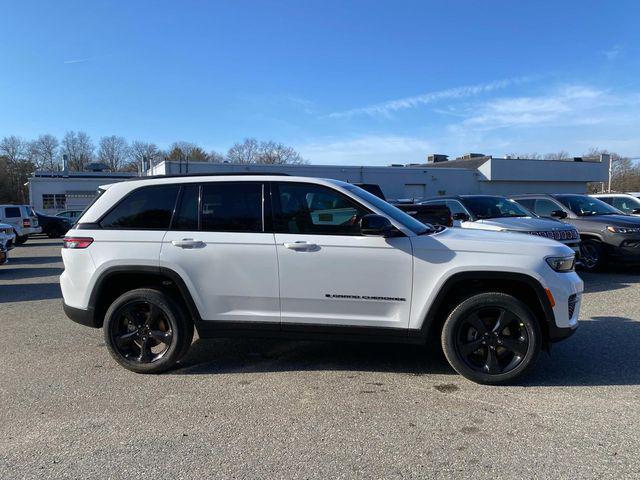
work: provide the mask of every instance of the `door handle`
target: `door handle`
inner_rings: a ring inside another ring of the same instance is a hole
[[[299,251],[305,251],[314,250],[318,248],[317,244],[304,241],[296,241],[294,242],[287,242],[283,243],[284,247],[288,249]]]
[[[172,245],[178,247],[187,249],[192,248],[200,248],[205,246],[205,243],[201,241],[192,239],[185,238],[187,239],[177,240],[175,240],[171,241]]]

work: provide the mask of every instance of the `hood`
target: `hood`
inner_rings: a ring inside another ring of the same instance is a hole
[[[613,226],[628,227],[640,227],[640,216],[624,215],[596,215],[592,216],[581,216],[576,219],[582,222],[591,222],[601,224],[605,224]]]
[[[506,218],[482,219],[472,223],[478,224],[478,228],[486,228],[494,230],[503,230],[523,231],[527,232],[532,231],[572,230],[573,227],[557,220],[532,217],[504,217]]]
[[[441,232],[431,235],[423,235],[411,238],[418,244],[423,243],[432,247],[435,239],[444,248],[455,251],[479,252],[511,255],[529,255],[541,258],[547,256],[562,256],[574,254],[572,249],[557,241],[534,235],[523,235],[519,233],[500,232],[477,229],[447,228]]]

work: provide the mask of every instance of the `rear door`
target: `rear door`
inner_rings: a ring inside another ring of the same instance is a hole
[[[280,315],[278,284],[278,270],[273,232],[267,232],[264,216],[265,186],[262,182],[229,182],[214,181],[201,184],[187,184],[183,185],[171,228],[164,237],[160,257],[160,265],[173,269],[179,274],[189,289],[203,320],[222,322],[249,322],[272,323],[279,329]]]
[[[292,328],[292,324],[408,328],[410,310],[413,260],[410,239],[406,237],[387,238],[361,236],[358,221],[371,211],[335,189],[311,183],[278,182],[273,184],[272,196],[274,212],[274,225],[279,271],[279,280],[283,329]]]

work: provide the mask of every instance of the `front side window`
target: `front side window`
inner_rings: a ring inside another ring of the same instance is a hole
[[[262,215],[263,184],[256,182],[211,182],[202,186],[201,213],[201,230],[219,232],[263,232]]]
[[[632,213],[640,208],[640,200],[630,197],[614,197],[612,201],[607,201],[607,203],[612,204],[616,208],[626,213]]]
[[[114,229],[168,230],[175,204],[179,186],[175,185],[156,186],[144,187],[134,191],[125,197],[117,206],[104,216],[100,223],[103,228]]]
[[[488,197],[472,197],[464,198],[464,206],[478,219],[506,218],[507,217],[526,217],[531,215],[526,210],[515,201],[501,197]]]
[[[535,213],[542,217],[552,217],[552,213],[555,211],[562,210],[561,206],[558,205],[554,202],[548,199],[535,199],[535,207],[534,209]]]
[[[574,213],[579,216],[609,215],[620,214],[620,211],[604,202],[595,198],[584,195],[565,195],[557,197],[559,201]]]
[[[458,214],[460,213],[464,214],[468,214],[468,213],[464,208],[460,202],[453,200],[446,200],[445,203],[446,207],[449,208],[450,211],[452,215]]]
[[[331,235],[360,235],[359,221],[368,211],[347,197],[334,190],[316,184],[281,183],[276,185],[274,193],[274,215],[276,232],[287,233]]]

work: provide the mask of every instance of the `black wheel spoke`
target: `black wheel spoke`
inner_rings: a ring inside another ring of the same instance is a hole
[[[522,357],[526,354],[528,344],[513,338],[502,338],[501,346],[517,355],[517,356]]]
[[[137,330],[136,331],[128,332],[123,334],[116,337],[115,336],[115,341],[118,347],[121,348],[125,347],[131,344],[136,338],[138,333]]]
[[[489,374],[493,374],[500,373],[500,369],[497,356],[495,349],[491,348],[487,348],[487,355],[485,363],[484,368]]]
[[[148,337],[143,337],[140,341],[140,354],[138,358],[138,361],[143,363],[148,362],[151,360],[151,352],[149,344],[149,340]]]
[[[168,331],[154,330],[150,330],[149,333],[151,337],[158,341],[167,345],[170,345],[172,338],[172,332]]]
[[[482,338],[460,345],[459,349],[462,354],[465,355],[469,355],[475,352],[480,348],[481,348],[483,340]]]
[[[483,335],[487,332],[487,328],[482,320],[479,316],[477,312],[474,312],[468,317],[468,321],[478,333],[478,335]]]
[[[497,319],[492,332],[497,333],[501,333],[512,320],[513,318],[509,311],[504,310],[500,310],[500,312]]]
[[[149,304],[149,310],[145,323],[146,326],[149,327],[153,326],[159,317],[161,313],[159,309],[153,304]]]

